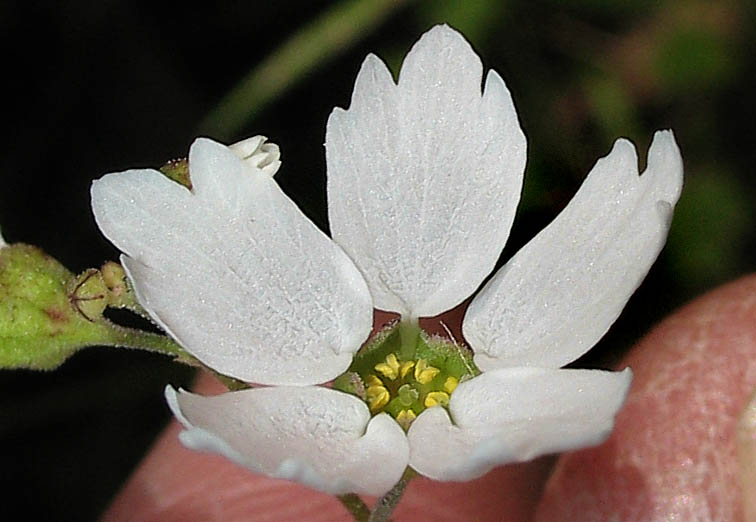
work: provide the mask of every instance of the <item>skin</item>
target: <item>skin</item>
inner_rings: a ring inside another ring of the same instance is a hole
[[[499,468],[477,480],[465,483],[437,483],[421,478],[412,481],[395,514],[394,520],[475,521],[599,521],[744,520],[744,491],[740,484],[736,439],[738,420],[756,386],[756,274],[712,291],[680,309],[652,330],[629,354],[619,367],[631,366],[636,376],[626,405],[619,414],[612,436],[599,447]],[[127,521],[350,521],[338,500],[297,485],[252,474],[219,457],[197,453],[183,448],[177,439],[178,425],[172,422],[102,518],[108,522]],[[224,388],[208,377],[201,377],[195,389],[203,393],[220,393]],[[756,485],[744,488],[746,498],[754,497]],[[449,325],[459,309],[444,317]]]

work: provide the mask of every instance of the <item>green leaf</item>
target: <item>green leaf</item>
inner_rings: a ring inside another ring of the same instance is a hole
[[[654,71],[660,78],[668,91],[677,95],[681,92],[688,92],[694,90],[704,90],[729,82],[737,66],[736,56],[726,34],[720,34],[707,28],[681,26],[668,33],[658,49]]]
[[[739,179],[719,163],[697,168],[686,177],[684,190],[675,210],[675,215],[666,246],[668,259],[679,283],[693,291],[709,288],[737,276],[748,245],[743,241],[753,224],[754,210],[747,196],[748,190]]]
[[[178,159],[172,160],[166,163],[159,169],[166,177],[190,189],[192,188],[190,177],[188,159],[186,158],[182,158]]]
[[[419,3],[418,8],[425,27],[429,24],[446,23],[458,30],[471,42],[478,45],[494,31],[501,22],[502,17],[512,10],[507,0],[479,0],[472,2],[467,2],[456,0],[435,0],[437,1]]]

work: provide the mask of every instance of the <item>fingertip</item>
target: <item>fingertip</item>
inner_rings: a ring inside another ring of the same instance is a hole
[[[720,288],[698,299],[670,316],[641,341],[623,363],[633,368],[636,377],[626,405],[619,415],[614,432],[605,445],[563,456],[548,483],[536,519],[540,521],[577,519],[586,521],[614,519],[626,521],[671,520],[741,520],[743,497],[739,486],[735,436],[739,417],[756,385],[756,320],[756,276],[750,276]]]

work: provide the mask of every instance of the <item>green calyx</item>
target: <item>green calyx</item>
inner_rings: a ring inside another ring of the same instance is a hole
[[[189,170],[188,158],[181,158],[166,162],[159,170],[168,178],[190,189],[192,188]]]
[[[36,247],[22,244],[15,244],[0,248],[0,368],[15,368],[51,369],[56,367],[91,339],[100,337],[103,327],[92,319],[100,316],[104,307],[101,281],[88,271],[77,277],[55,260]]]
[[[357,396],[366,402],[374,415],[384,412],[390,414],[406,431],[419,413],[427,408],[438,406],[447,407],[452,393],[458,384],[481,373],[474,365],[470,349],[449,340],[434,336],[430,336],[415,325],[399,323],[391,325],[379,332],[357,352],[349,369],[334,381],[334,388]]]

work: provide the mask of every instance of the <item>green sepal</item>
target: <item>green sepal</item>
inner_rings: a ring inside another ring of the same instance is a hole
[[[365,385],[359,374],[355,372],[346,372],[335,379],[333,383],[333,388],[356,396],[363,400],[366,400]]]
[[[356,354],[347,374],[343,374],[339,379],[351,372],[355,373],[363,377],[375,372],[374,368],[378,364],[384,362],[387,356],[392,353],[396,354],[400,361],[425,359],[429,365],[443,370],[431,382],[424,386],[429,390],[436,389],[442,384],[448,376],[453,376],[461,382],[481,373],[473,361],[473,354],[467,347],[438,336],[431,336],[419,329],[419,335],[413,338],[412,347],[402,346],[408,336],[402,337],[402,324],[397,322],[388,325],[374,335]],[[406,353],[412,353],[414,358],[408,359],[402,355]]]
[[[348,371],[356,373],[364,377],[369,374],[374,372],[374,367],[385,360],[388,354],[398,352],[401,346],[401,340],[399,330],[399,323],[391,323],[379,331],[356,353],[351,366]]]
[[[416,358],[421,359],[426,359],[430,365],[443,370],[432,382],[442,382],[449,376],[455,377],[461,382],[470,378],[482,374],[473,361],[473,352],[465,346],[439,336],[431,336],[422,331],[417,344]]]
[[[447,400],[456,385],[481,373],[474,363],[472,353],[465,345],[437,336],[430,336],[415,323],[391,323],[374,335],[356,354],[350,367],[346,372],[335,379],[333,388],[360,397],[370,406],[373,414],[384,412],[397,419],[403,429],[408,430],[413,419],[405,416],[410,409],[417,416],[426,409],[425,400],[431,392],[443,392]],[[366,398],[365,384],[375,380],[379,380],[380,384],[389,394],[389,401],[384,406],[373,406]],[[395,377],[385,371],[387,367],[394,368],[398,362],[400,368]],[[401,365],[408,362],[413,363],[403,375]],[[389,356],[394,356],[396,362],[389,362]],[[449,388],[446,381],[454,377]],[[431,376],[426,372],[432,372],[436,375],[427,380]],[[382,366],[381,370],[375,370],[378,365]]]
[[[170,179],[190,189],[192,188],[189,170],[189,164],[188,159],[184,158],[169,161],[159,168],[160,172]]]

